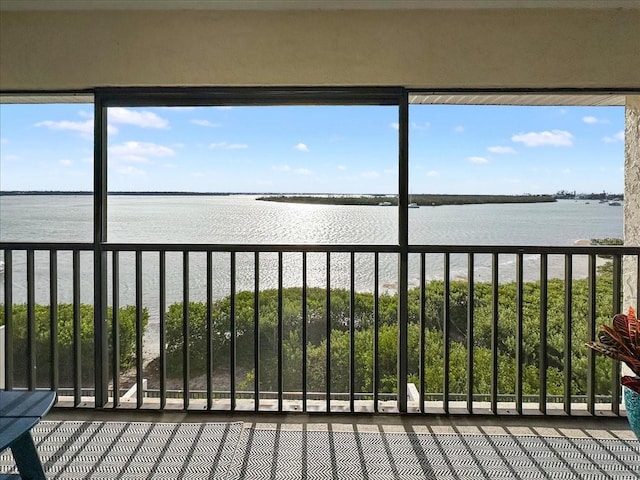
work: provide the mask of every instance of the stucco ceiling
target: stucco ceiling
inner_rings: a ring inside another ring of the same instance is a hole
[[[105,10],[118,9],[141,10],[147,9],[160,10],[209,9],[232,10],[346,10],[401,9],[450,9],[547,8],[607,9],[628,8],[640,9],[640,0],[0,0],[0,10]]]

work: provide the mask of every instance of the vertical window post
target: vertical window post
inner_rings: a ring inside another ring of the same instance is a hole
[[[398,410],[403,413],[407,411],[408,346],[408,115],[409,111],[408,104],[409,100],[407,90],[402,91],[399,106],[399,124],[398,195],[398,236],[399,248],[397,306],[398,320],[398,364],[397,368],[398,380]]]
[[[94,360],[95,382],[95,408],[103,408],[108,400],[108,364],[107,325],[106,321],[107,309],[107,284],[106,253],[103,249],[103,243],[106,242],[107,216],[106,208],[107,204],[107,111],[100,96],[96,95],[94,102],[94,213],[93,217],[94,233],[93,239],[94,257]]]

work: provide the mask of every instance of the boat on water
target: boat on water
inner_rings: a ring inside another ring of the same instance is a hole
[[[621,206],[621,203],[617,201],[611,201],[610,203],[609,201],[609,206]]]
[[[413,202],[408,204],[408,208],[419,208],[419,205],[417,203],[413,203]]]
[[[382,206],[392,206],[392,203],[391,202],[383,201],[385,202],[381,202],[377,205]]]
[[[3,261],[0,261],[0,273],[4,272],[4,267],[5,265]]]

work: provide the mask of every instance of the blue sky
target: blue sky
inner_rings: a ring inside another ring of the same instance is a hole
[[[397,107],[317,107],[285,107],[109,108],[108,120],[108,189],[124,191],[272,192],[339,193],[397,193],[398,118]],[[583,192],[623,192],[624,136],[624,109],[620,107],[528,107],[415,105],[410,107],[410,192],[415,193],[521,194],[552,193],[562,189]],[[0,105],[0,190],[92,190],[93,105],[4,105]]]

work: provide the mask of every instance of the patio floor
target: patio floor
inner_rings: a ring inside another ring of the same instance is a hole
[[[55,410],[34,429],[33,435],[48,478],[75,479],[209,478],[214,479],[587,479],[640,479],[640,443],[628,428],[625,418],[468,417],[410,416],[316,416],[312,415],[260,416],[181,414],[152,414],[141,411],[119,413]],[[0,457],[0,474],[15,473],[11,454],[6,450]]]

